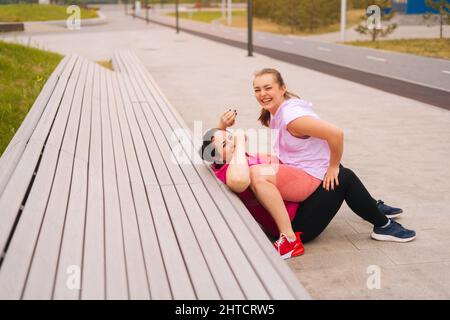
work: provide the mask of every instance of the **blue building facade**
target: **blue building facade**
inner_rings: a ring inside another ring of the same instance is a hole
[[[423,14],[427,12],[433,13],[437,13],[437,11],[433,10],[429,7],[426,6],[425,1],[426,0],[392,0],[392,8],[398,12],[398,13],[409,14]],[[449,2],[449,0],[446,1]]]

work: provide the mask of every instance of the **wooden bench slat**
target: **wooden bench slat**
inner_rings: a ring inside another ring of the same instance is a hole
[[[142,123],[141,129],[145,132],[143,137],[151,137],[153,141],[147,142],[147,147],[152,147],[156,149],[152,151],[158,156],[155,157],[157,161],[163,160],[161,166],[155,166],[158,171],[163,170],[164,173],[169,173],[171,178],[165,175],[163,177],[166,181],[159,180],[159,185],[182,184],[187,183],[183,174],[178,165],[171,160],[171,152],[170,148],[166,142],[163,134],[149,108],[149,106],[146,102],[139,88],[139,85],[136,80],[132,75],[128,74],[127,77],[127,88],[129,93],[132,92],[132,96],[139,97],[135,100],[143,102],[134,102],[133,105],[135,112],[139,115],[138,118],[146,119],[148,124]],[[164,163],[168,168],[168,170],[164,169]],[[159,173],[158,178],[163,174]],[[152,142],[156,142],[156,145]]]
[[[269,295],[265,289],[250,263],[244,254],[237,240],[234,236],[222,215],[205,189],[204,184],[192,184],[191,187],[197,200],[205,215],[220,247],[238,282],[244,294],[246,299],[268,299]]]
[[[142,240],[143,248],[142,248],[147,270],[147,275],[152,299],[171,299],[172,297],[161,253],[156,235],[155,227],[153,222],[144,184],[143,171],[150,170],[153,175],[152,181],[156,181],[151,165],[146,168],[140,168],[135,150],[135,144],[131,135],[131,127],[127,119],[125,112],[125,104],[128,104],[128,109],[132,109],[130,101],[124,101],[120,92],[117,74],[114,74],[112,84],[116,99],[116,108],[123,140],[123,145],[125,150],[130,178],[130,182],[139,228],[139,234]]]
[[[106,299],[124,299],[128,298],[127,276],[126,267],[121,213],[116,175],[113,140],[112,141],[109,107],[109,100],[107,88],[107,73],[105,68],[100,68],[100,98],[101,128],[102,154],[103,182],[104,219],[105,249],[105,263],[106,267],[105,271],[106,279]]]
[[[39,236],[42,223],[56,172],[59,154],[72,103],[73,94],[75,90],[79,74],[81,70],[82,60],[78,59],[73,72],[68,79],[67,87],[52,126],[43,154],[41,163],[37,172],[36,178],[11,241],[10,246],[1,269],[0,270],[0,288],[11,288],[11,290],[0,292],[0,295],[6,294],[8,298],[21,298],[25,289],[26,282],[30,265],[33,255],[36,243]],[[63,159],[67,154],[62,154]]]
[[[117,114],[117,108],[123,108],[123,104],[117,104],[115,97],[112,82],[113,73],[107,69],[108,106],[111,126],[112,143],[116,169],[117,189],[118,193],[122,223],[122,228],[126,262],[126,267],[130,299],[149,299],[150,297],[146,268],[143,256],[143,250],[139,232],[139,228],[135,210],[135,206],[130,183],[129,170],[123,144],[123,137]]]
[[[32,179],[35,167],[40,157],[44,143],[54,119],[63,95],[65,89],[67,85],[67,81],[61,80],[55,89],[53,94],[44,111],[35,130],[32,135],[33,142],[27,144],[22,156],[9,180],[5,189],[0,198],[0,207],[2,211],[0,227],[0,252],[4,250],[9,236],[14,224],[30,182]],[[69,59],[68,63],[62,75],[71,73],[78,57],[74,55]]]
[[[52,295],[61,241],[71,182],[74,157],[80,117],[85,80],[87,73],[87,60],[80,59],[81,68],[80,73],[72,79],[75,83],[73,92],[64,96],[69,98],[61,103],[66,102],[69,106],[69,114],[65,127],[62,125],[58,127],[55,121],[55,130],[59,130],[63,131],[63,135],[61,149],[56,166],[56,171],[46,207],[29,272],[25,289],[23,294],[24,299],[50,299]],[[43,189],[43,193],[47,192]]]
[[[84,229],[87,195],[89,148],[91,114],[94,67],[94,63],[89,63],[83,100],[82,110],[76,148],[70,192],[62,241],[53,297],[55,299],[69,299],[74,300],[80,298],[81,286],[81,278],[83,255]]]
[[[162,168],[163,159],[157,152],[156,143],[152,137],[147,137],[148,145],[144,139],[144,133],[149,135],[148,130],[142,131],[138,123],[137,123],[131,100],[128,97],[128,92],[125,86],[123,76],[115,74],[117,78],[120,92],[122,94],[124,106],[127,106],[126,110],[129,111],[127,117],[130,127],[132,133],[135,152],[141,164],[140,168],[145,185],[159,185],[158,180],[164,183],[168,184],[171,182],[169,174]]]
[[[145,170],[152,168],[161,170],[164,169],[164,163],[161,157],[156,165],[153,158],[151,163],[146,149],[148,145],[152,143],[156,147],[156,143],[148,131],[141,131],[142,125],[138,124],[143,120],[142,114],[136,114],[129,96],[129,92],[124,84],[124,77],[118,73],[117,77],[128,123],[129,123],[139,165],[145,185],[146,195],[150,209],[150,215],[153,221],[156,236],[164,263],[166,274],[170,284],[171,294],[174,299],[195,299],[195,295],[189,275],[180,253],[178,245],[162,194],[161,189],[156,179],[153,180],[145,175]],[[160,171],[158,175],[167,177],[165,183],[171,183],[170,177],[166,171]],[[146,138],[147,146],[144,141],[144,137]],[[152,231],[150,227],[147,231]],[[157,160],[157,154],[155,154]],[[155,242],[149,242],[150,244]]]
[[[203,213],[190,187],[186,185],[176,185],[175,187],[179,195],[189,221],[192,228],[197,239],[214,280],[223,299],[242,299],[245,297],[226,258],[225,259],[224,253],[218,243],[217,238],[221,235],[215,235],[212,231],[207,217],[211,214],[210,210]],[[252,280],[248,279],[249,283]],[[240,267],[243,267],[241,263]]]
[[[104,230],[103,185],[102,162],[101,120],[100,97],[100,66],[95,65],[94,70],[94,76],[92,104],[91,127],[88,176],[88,194],[86,215],[82,274],[81,299],[105,299],[106,295],[105,288],[105,273]]]
[[[182,255],[187,268],[198,299],[217,299],[220,297],[208,267],[193,231],[180,200],[181,196],[177,194],[177,191],[174,186],[161,186],[161,190],[163,194],[165,201],[178,242],[181,252],[172,252],[172,254],[181,254]]]

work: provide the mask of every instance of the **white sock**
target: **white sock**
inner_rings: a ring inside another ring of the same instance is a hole
[[[391,221],[392,220],[388,219],[388,223],[385,225],[380,228],[385,228],[390,225]]]

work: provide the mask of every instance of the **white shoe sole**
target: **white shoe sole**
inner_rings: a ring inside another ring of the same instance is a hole
[[[390,219],[394,219],[400,216],[401,214],[402,216],[402,212],[399,213],[391,215],[386,215],[386,217]]]
[[[291,258],[293,251],[291,251],[283,255],[280,255],[281,258],[285,260]]]
[[[399,242],[403,242],[401,243],[409,242],[415,239],[416,237],[416,236],[409,238],[405,238],[403,239],[388,235],[383,235],[377,234],[373,232],[371,235],[371,238],[378,241],[382,241]]]

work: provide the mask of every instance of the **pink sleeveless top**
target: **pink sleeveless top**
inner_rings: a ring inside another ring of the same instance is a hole
[[[275,237],[279,237],[279,232],[275,222],[268,211],[260,204],[249,186],[247,189],[237,195],[241,200],[247,208],[257,222],[271,235]],[[215,174],[219,180],[226,184],[226,174],[229,164],[225,164],[218,169],[214,163],[212,167]],[[292,221],[295,216],[299,203],[294,202],[284,201],[287,210],[291,221]],[[254,156],[246,153],[248,161],[248,165],[250,166],[264,163],[258,155]]]

